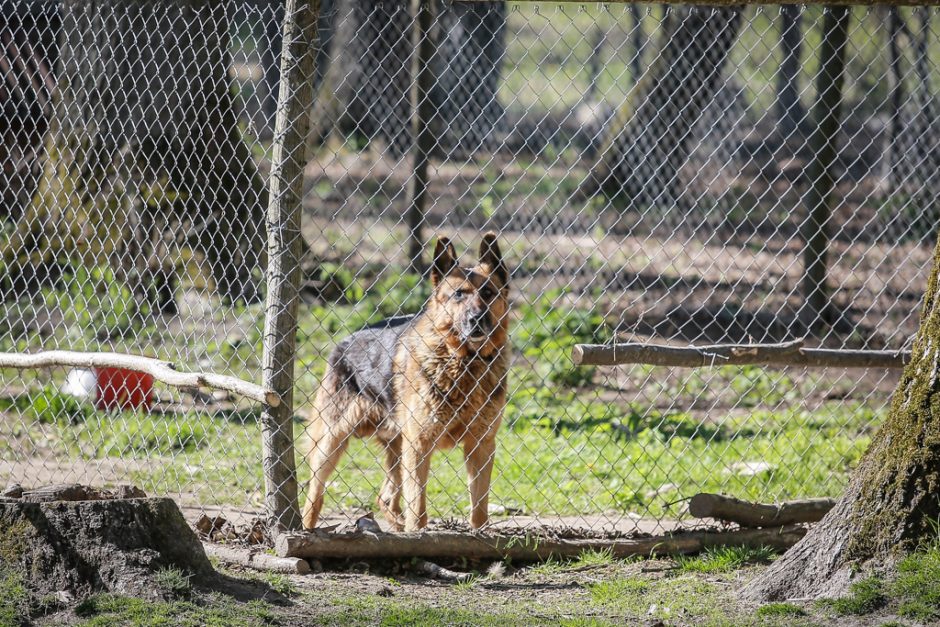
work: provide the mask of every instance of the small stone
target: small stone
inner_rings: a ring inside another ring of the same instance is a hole
[[[22,497],[24,491],[23,487],[19,484],[15,483],[11,483],[5,487],[3,491],[0,495],[1,496],[8,498],[18,499]]]
[[[115,497],[118,499],[147,498],[146,492],[135,486],[127,484],[117,485],[114,491]]]
[[[355,525],[357,530],[363,532],[376,534],[383,533],[381,528],[374,518],[374,514],[370,513],[357,519]]]

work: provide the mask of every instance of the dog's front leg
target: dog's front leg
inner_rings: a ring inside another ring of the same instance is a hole
[[[403,493],[405,509],[405,531],[417,531],[427,526],[427,515],[426,490],[430,467],[430,459],[433,448],[428,442],[425,434],[414,434],[414,437],[405,436],[402,443],[403,487]]]
[[[480,439],[469,439],[464,442],[464,452],[471,505],[470,526],[475,529],[482,527],[488,520],[488,497],[495,454],[495,437],[489,436]]]

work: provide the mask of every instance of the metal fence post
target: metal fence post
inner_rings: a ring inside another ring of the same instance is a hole
[[[317,42],[317,24],[320,8],[320,0],[287,0],[284,13],[281,73],[270,179],[270,198],[267,213],[268,260],[267,275],[267,294],[263,354],[263,386],[280,395],[281,403],[276,407],[265,405],[262,417],[263,466],[265,485],[265,501],[273,526],[278,529],[296,529],[300,526],[293,442],[293,397],[300,259],[302,254],[301,209],[303,194],[303,173],[306,162],[305,143],[313,100],[313,90]]]

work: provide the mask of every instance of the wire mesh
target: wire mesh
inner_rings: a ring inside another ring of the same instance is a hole
[[[504,392],[488,508],[491,526],[575,528],[584,533],[659,532],[690,523],[683,500],[702,490],[762,501],[837,494],[885,414],[897,373],[878,370],[820,370],[722,366],[693,370],[647,366],[575,367],[569,357],[573,344],[630,341],[669,343],[777,342],[806,336],[808,344],[836,348],[904,349],[912,339],[935,238],[938,180],[937,69],[940,63],[936,8],[854,7],[848,10],[843,83],[832,164],[820,164],[820,117],[834,110],[818,90],[839,81],[821,58],[828,9],[816,6],[721,8],[649,5],[506,2],[370,2],[323,2],[302,210],[304,243],[295,371],[295,443],[302,502],[313,470],[303,456],[324,434],[306,423],[334,347],[364,326],[433,307],[431,246],[438,236],[450,237],[464,266],[476,264],[483,233],[494,231],[510,274],[506,386],[475,384],[490,401]],[[3,275],[0,279],[0,351],[115,350],[164,358],[190,368],[261,380],[266,182],[273,151],[282,10],[276,2],[179,2],[63,3],[5,0],[0,21],[0,90]],[[229,519],[259,515],[264,504],[258,407],[230,395],[157,387],[151,407],[104,409],[94,374],[0,370],[0,480],[30,485],[54,482],[134,483],[149,493],[172,495],[190,516],[222,510]],[[348,427],[335,444],[346,452],[327,479],[320,525],[374,511],[385,479],[385,450],[401,433],[361,439]],[[459,448],[434,454],[426,490],[431,525],[454,525],[471,515],[463,455]],[[806,241],[818,230],[828,237],[824,308],[806,309]],[[809,218],[821,179],[832,184],[824,222]],[[357,364],[361,377],[392,361],[393,343],[373,364]],[[397,389],[411,399],[420,385],[408,379]],[[426,174],[415,172],[416,153],[426,155]],[[350,401],[341,385],[325,396]],[[364,411],[386,415],[373,397]]]

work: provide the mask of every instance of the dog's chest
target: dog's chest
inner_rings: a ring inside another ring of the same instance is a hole
[[[444,356],[415,363],[416,367],[402,373],[399,382],[403,397],[418,395],[419,403],[411,404],[423,407],[427,415],[415,418],[435,422],[446,431],[464,431],[476,424],[490,424],[498,419],[505,386],[506,366],[504,357],[500,356],[490,360],[480,358],[459,360]]]

